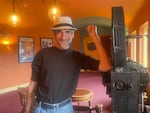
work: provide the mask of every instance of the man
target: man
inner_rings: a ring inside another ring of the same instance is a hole
[[[30,113],[33,100],[35,99],[35,94],[37,98],[37,105],[35,109],[34,113],[73,113],[73,110],[71,98],[76,88],[79,76],[80,70],[80,69],[97,70],[105,72],[111,69],[111,65],[110,64],[107,56],[100,40],[98,39],[100,38],[97,34],[97,30],[96,26],[92,25],[87,26],[87,30],[89,34],[92,38],[99,52],[99,61],[92,58],[84,54],[74,50],[70,45],[74,37],[74,33],[77,29],[72,25],[72,21],[70,17],[64,16],[63,17],[59,17],[54,26],[52,29],[54,33],[55,37],[55,39],[57,43],[55,47],[47,48],[45,48],[39,51],[36,55],[33,62],[32,63],[32,75],[31,80],[28,91],[27,97],[27,101],[24,113]]]

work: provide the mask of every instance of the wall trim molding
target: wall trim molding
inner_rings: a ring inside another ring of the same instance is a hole
[[[29,83],[24,83],[26,84],[22,84],[11,87],[3,89],[0,89],[0,94],[8,93],[9,92],[17,90],[19,87],[28,87]]]

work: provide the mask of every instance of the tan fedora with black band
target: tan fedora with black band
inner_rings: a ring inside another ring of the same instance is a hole
[[[60,16],[62,17],[58,17],[54,23],[54,24],[53,28],[50,29],[55,30],[67,29],[76,30],[78,29],[73,26],[71,18],[67,16]]]

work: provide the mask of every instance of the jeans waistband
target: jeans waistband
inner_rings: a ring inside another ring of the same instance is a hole
[[[45,102],[41,102],[40,100],[39,105],[44,108],[49,109],[59,108],[64,106],[72,102],[70,98],[68,99],[67,99],[59,103],[53,104],[52,104]]]

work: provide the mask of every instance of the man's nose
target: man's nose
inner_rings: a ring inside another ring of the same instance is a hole
[[[61,35],[61,39],[64,40],[65,39],[65,35],[62,31]]]

